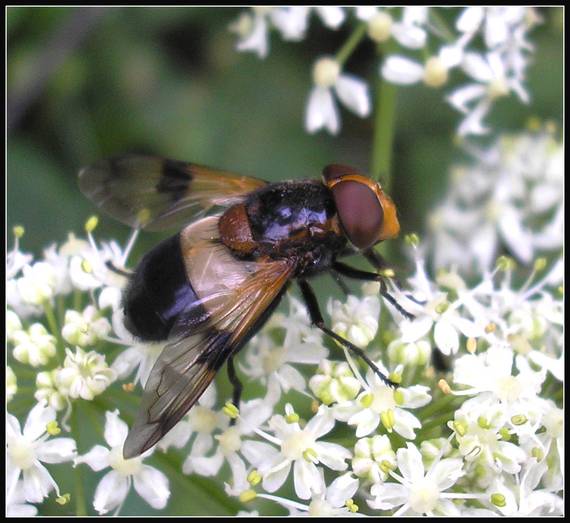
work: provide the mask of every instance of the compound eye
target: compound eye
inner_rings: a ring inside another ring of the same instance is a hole
[[[382,228],[384,213],[381,205],[373,191],[366,185],[357,181],[347,181],[338,182],[332,189],[333,195],[341,224],[349,240],[359,249],[365,249],[373,245],[378,241],[379,233]]]
[[[378,241],[384,218],[384,213],[378,196],[372,188],[376,186],[374,182],[351,167],[338,164],[330,164],[323,169],[323,176],[325,183],[332,191],[341,224],[348,238],[357,248],[364,249],[369,247]]]

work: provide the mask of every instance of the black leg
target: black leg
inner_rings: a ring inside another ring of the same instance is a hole
[[[363,253],[370,263],[378,270],[383,271],[390,268],[389,264],[386,261],[378,252],[371,248]],[[427,302],[418,300],[408,293],[406,293],[406,297],[411,300],[420,305],[423,305]],[[395,276],[390,278],[395,284],[398,289],[402,291],[402,286],[399,280]]]
[[[231,383],[233,387],[232,403],[239,409],[241,395],[243,386],[237,375],[234,365],[234,355],[231,355],[228,359],[227,366],[228,376]],[[230,425],[235,424],[235,419],[230,420]]]
[[[122,269],[118,268],[109,260],[110,261],[106,261],[105,265],[106,265],[108,269],[122,276],[129,277],[131,277],[133,273],[132,271],[126,271]]]
[[[373,361],[367,356],[365,352],[337,334],[325,325],[318,303],[317,299],[310,285],[304,280],[299,280],[298,282],[305,302],[309,312],[312,323],[326,334],[334,339],[347,349],[354,353],[365,361],[370,368],[378,375],[383,382],[390,386],[397,387],[399,385],[393,382],[381,372]]]
[[[388,291],[385,281],[385,277],[379,274],[360,270],[351,267],[341,262],[334,262],[332,266],[333,270],[345,276],[356,279],[368,281],[375,281],[380,283],[380,294],[388,301],[406,318],[412,320],[416,317],[404,309]]]

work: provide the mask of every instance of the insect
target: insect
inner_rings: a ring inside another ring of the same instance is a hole
[[[325,323],[309,279],[318,273],[329,272],[339,281],[344,277],[380,282],[380,293],[406,316],[410,316],[388,292],[384,278],[377,273],[359,270],[339,261],[342,256],[362,253],[377,270],[385,267],[383,260],[373,249],[374,244],[398,236],[399,224],[395,205],[377,182],[346,166],[334,164],[324,168],[321,179],[273,183],[195,164],[144,155],[123,155],[96,163],[79,171],[79,184],[82,192],[108,214],[131,227],[152,231],[178,227],[178,233],[158,244],[143,257],[131,276],[123,296],[124,322],[132,334],[144,341],[166,341],[166,345],[151,371],[137,416],[125,442],[123,452],[125,458],[135,457],[157,443],[191,408],[226,361],[229,378],[234,388],[232,401],[238,406],[242,388],[234,366],[234,356],[268,319],[293,280],[298,283],[313,325],[364,360],[387,383],[392,384],[362,350],[332,331]]]

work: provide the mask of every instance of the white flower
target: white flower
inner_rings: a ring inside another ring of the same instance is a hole
[[[294,470],[294,484],[296,493],[302,500],[311,498],[313,489],[320,484],[320,474],[317,465],[321,463],[333,470],[342,471],[347,468],[346,460],[351,457],[351,453],[341,445],[318,441],[323,436],[332,430],[335,423],[330,410],[322,405],[315,416],[301,429],[299,423],[291,418],[291,413],[286,417],[278,415],[272,417],[268,423],[275,437],[259,430],[255,432],[269,441],[280,446],[279,451],[270,445],[264,443],[251,441],[244,445],[244,452],[248,461],[258,468],[263,477],[263,488],[269,492],[273,492],[280,488],[287,479],[292,466]]]
[[[490,502],[486,503],[499,511],[502,515],[511,517],[546,516],[564,515],[563,499],[547,489],[538,488],[541,481],[548,467],[545,461],[537,462],[533,458],[520,474],[509,477],[497,477],[488,489]],[[501,497],[501,503],[492,504],[493,500],[499,496]]]
[[[98,339],[102,338],[108,334],[111,328],[109,321],[99,313],[93,305],[88,305],[82,313],[72,310],[67,310],[65,314],[65,323],[62,329],[62,336],[69,344],[83,347],[94,345]]]
[[[359,439],[355,445],[354,454],[352,461],[352,468],[356,476],[363,478],[373,483],[379,483],[386,480],[389,476],[389,472],[396,469],[396,455],[391,446],[388,436],[384,435],[375,435],[372,437]]]
[[[373,432],[381,422],[388,432],[394,431],[408,439],[415,438],[414,430],[421,427],[419,420],[406,409],[422,407],[431,401],[428,387],[417,385],[395,389],[386,385],[374,372],[368,371],[363,392],[354,400],[337,404],[332,408],[336,418],[347,423],[352,426],[356,426],[356,437],[360,438]],[[384,375],[388,375],[387,369],[381,363],[377,361],[378,368]]]
[[[365,348],[375,337],[378,330],[378,325],[380,313],[380,298],[376,295],[370,295],[358,298],[350,294],[345,303],[335,300],[330,300],[327,306],[327,310],[331,316],[332,330],[358,347]]]
[[[67,404],[67,394],[58,387],[57,380],[57,376],[60,369],[59,368],[49,371],[40,372],[36,376],[36,385],[37,389],[33,396],[39,401],[45,400],[49,406],[59,411],[63,409]]]
[[[152,449],[137,457],[127,460],[123,459],[123,445],[128,433],[128,426],[119,417],[119,411],[106,412],[106,419],[104,437],[109,449],[98,444],[86,454],[78,457],[75,461],[75,465],[85,463],[95,471],[100,471],[109,467],[112,468],[101,480],[96,489],[93,504],[96,511],[101,515],[115,509],[114,515],[117,515],[133,483],[136,492],[152,507],[156,509],[164,509],[170,495],[168,478],[160,471],[143,463],[144,459],[152,453]]]
[[[202,428],[201,438],[195,441],[191,453],[184,464],[183,470],[187,473],[195,471],[207,476],[216,475],[224,462],[228,463],[232,473],[232,482],[225,485],[226,492],[231,495],[239,494],[248,487],[246,465],[242,456],[247,456],[246,447],[250,440],[244,438],[252,435],[255,430],[268,419],[272,412],[272,406],[262,399],[258,398],[241,404],[238,417],[233,425],[220,424],[216,418],[205,412],[197,413],[190,417],[190,422],[193,429]],[[206,456],[200,455],[210,450],[212,430],[221,425],[223,429],[221,433],[214,435],[214,439],[217,445],[212,455]]]
[[[317,398],[326,405],[338,402],[348,401],[354,399],[360,390],[361,386],[360,382],[354,376],[347,362],[332,362],[326,359],[321,361],[316,372],[310,379],[309,386]]]
[[[310,14],[313,9],[326,26],[331,29],[338,29],[345,19],[345,14],[343,8],[335,6],[322,6],[318,7],[298,6],[292,6],[290,7],[281,7],[273,11],[272,22],[276,28],[280,31],[282,36],[285,40],[296,41],[302,40],[306,34]]]
[[[259,58],[265,58],[269,51],[269,30],[274,26],[285,40],[294,41],[302,40],[306,34],[310,14],[313,9],[326,26],[332,29],[337,29],[343,23],[345,16],[343,8],[335,6],[308,7],[304,6],[253,6],[249,12],[241,14],[239,18],[230,25],[230,30],[238,35],[237,50],[255,52]]]
[[[455,383],[468,386],[467,390],[455,391],[456,394],[478,395],[479,401],[482,401],[483,393],[490,393],[492,400],[500,402],[504,407],[507,415],[527,415],[529,410],[540,391],[545,378],[545,371],[536,372],[532,370],[523,356],[516,356],[515,360],[518,373],[513,375],[513,364],[514,354],[508,347],[492,346],[483,353],[475,355],[469,354],[455,360],[453,379]]]
[[[415,446],[408,442],[407,449],[402,448],[397,451],[397,461],[401,476],[392,472],[391,476],[400,483],[380,483],[372,486],[371,493],[375,498],[368,501],[370,507],[381,510],[386,510],[401,507],[392,515],[396,516],[411,515],[423,515],[458,516],[460,512],[451,499],[462,496],[444,492],[452,487],[463,474],[461,459],[445,459],[435,461],[428,471],[425,471],[421,455]]]
[[[168,342],[143,342],[134,337],[124,326],[124,312],[121,308],[117,308],[113,313],[112,317],[113,331],[119,338],[116,342],[127,347],[115,358],[111,366],[112,370],[117,374],[117,378],[122,379],[126,378],[136,370],[134,381],[135,385],[140,382],[142,386],[144,386],[156,361]],[[109,296],[108,292],[105,296]]]
[[[223,464],[223,455],[219,454],[214,457],[210,456],[215,444],[214,433],[227,428],[229,424],[229,419],[219,411],[215,410],[216,400],[216,389],[214,383],[206,389],[196,404],[187,415],[187,425],[191,432],[192,440],[190,451],[181,468],[185,474],[197,473],[202,475],[209,476],[216,474]]]
[[[41,502],[54,488],[59,496],[59,488],[43,463],[52,464],[70,461],[76,456],[76,445],[74,440],[70,438],[57,438],[49,439],[50,434],[46,432],[55,421],[55,411],[50,407],[46,407],[45,402],[40,402],[33,407],[27,418],[23,432],[17,419],[13,415],[7,414],[6,439],[7,451],[6,477],[7,499],[19,499],[35,503]],[[22,488],[23,492],[15,493],[17,488]],[[24,482],[17,483],[21,475]]]
[[[55,294],[57,281],[56,272],[54,268],[51,264],[44,262],[37,262],[32,265],[27,265],[23,267],[23,276],[17,279],[16,283],[18,291],[22,301],[27,304],[34,305],[41,305],[51,300]]]
[[[66,357],[64,361],[63,368],[58,371],[56,378],[57,386],[71,398],[81,398],[87,400],[92,400],[96,395],[100,394],[114,381],[116,377],[115,373],[107,364],[104,356],[94,351],[86,352],[77,346],[74,354],[69,348],[66,348]]]
[[[36,507],[33,505],[26,503],[24,488],[22,480],[18,480],[10,498],[6,500],[6,517],[32,517],[36,516],[38,511]]]
[[[486,116],[495,100],[514,91],[523,103],[529,103],[529,95],[522,83],[523,78],[514,75],[509,71],[508,66],[499,53],[491,52],[484,56],[470,52],[465,54],[462,63],[463,71],[475,81],[454,90],[447,98],[451,105],[466,115],[458,130],[458,135],[463,136],[469,134],[485,134],[490,130],[482,124],[482,120]]]
[[[429,220],[434,242],[430,247],[437,268],[455,264],[463,270],[489,270],[501,245],[505,244],[518,260],[526,264],[530,263],[537,251],[551,251],[562,247],[563,231],[563,216],[562,195],[564,162],[562,156],[562,143],[550,133],[540,130],[516,135],[504,135],[484,149],[465,143],[465,149],[472,158],[472,163],[453,166],[450,189],[444,203],[438,207]]]
[[[322,343],[322,333],[311,325],[308,319],[308,315],[305,305],[293,296],[289,296],[289,312],[287,316],[275,312],[262,330],[250,342],[244,356],[245,361],[239,363],[240,370],[250,379],[258,380],[267,385],[268,395],[267,401],[275,403],[279,400],[282,391],[286,393],[291,389],[302,391],[306,390],[306,381],[302,374],[293,364],[310,364],[314,365],[326,358],[328,352]],[[282,338],[282,342],[275,341]]]
[[[305,121],[305,127],[309,133],[313,133],[322,128],[326,128],[331,134],[337,134],[340,128],[340,120],[333,96],[333,90],[344,105],[359,116],[364,117],[370,113],[370,99],[366,83],[356,77],[341,72],[341,66],[334,58],[324,57],[316,61],[313,68],[313,76],[314,86],[310,93],[306,108]]]
[[[327,488],[323,479],[321,469],[321,478],[322,486],[316,489],[307,508],[308,515],[312,517],[317,517],[346,516],[352,514],[350,507],[357,509],[351,501],[353,497],[358,489],[358,479],[353,477],[350,473],[346,473],[337,477]]]
[[[13,342],[13,335],[17,332],[22,330],[22,324],[19,317],[17,313],[7,308],[6,313],[6,336],[7,340]]]
[[[11,401],[11,400],[17,391],[17,378],[10,366],[6,366],[6,398],[7,402]]]
[[[392,83],[399,84],[408,85],[417,83],[421,81],[426,85],[430,87],[438,88],[446,84],[449,76],[449,71],[460,63],[463,55],[463,50],[460,44],[446,46],[441,48],[438,54],[427,58],[423,64],[399,55],[392,55],[387,58],[383,64],[381,69],[381,73],[384,78]]]
[[[34,367],[46,364],[57,353],[55,337],[48,333],[45,327],[41,323],[36,323],[31,325],[27,331],[22,330],[14,332],[11,338],[14,345],[13,354],[15,358],[22,363],[28,364]]]
[[[487,483],[502,471],[512,474],[519,472],[521,465],[527,458],[526,454],[523,449],[511,442],[505,440],[505,431],[507,423],[510,423],[509,428],[513,426],[508,417],[498,404],[489,404],[476,398],[464,403],[460,409],[455,412],[455,420],[448,425],[455,431],[455,436],[459,445],[458,450],[467,463],[473,463],[469,470],[478,475],[477,479],[478,483]],[[477,468],[478,464],[483,466]]]

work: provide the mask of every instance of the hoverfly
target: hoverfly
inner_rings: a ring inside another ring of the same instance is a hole
[[[349,167],[333,164],[324,168],[322,179],[273,183],[195,164],[144,155],[123,155],[96,163],[79,171],[79,184],[82,192],[109,215],[134,228],[156,231],[174,227],[182,228],[177,234],[161,242],[143,257],[131,276],[123,296],[124,322],[130,333],[144,341],[167,341],[166,345],[151,371],[137,416],[125,442],[123,452],[125,458],[135,457],[157,443],[186,413],[197,401],[225,362],[234,391],[232,400],[238,406],[242,387],[234,368],[233,357],[263,325],[276,307],[292,280],[296,280],[308,309],[312,324],[363,359],[386,383],[392,384],[362,350],[332,331],[324,322],[316,297],[308,281],[311,276],[328,271],[338,279],[345,277],[380,282],[380,293],[405,316],[410,316],[388,292],[382,275],[350,267],[336,259],[361,252],[377,270],[384,267],[382,257],[372,249],[379,242],[396,237],[400,231],[395,205],[378,183]]]

